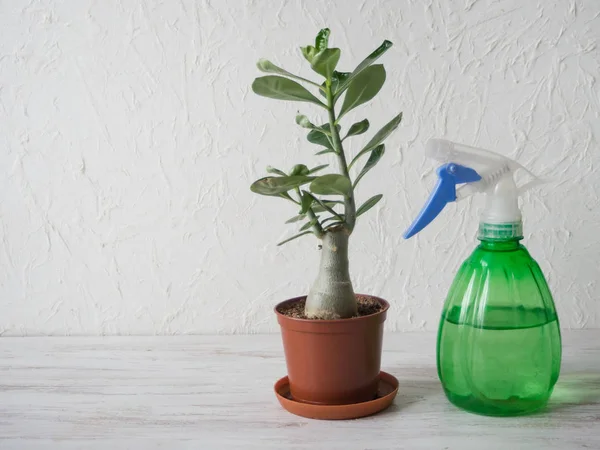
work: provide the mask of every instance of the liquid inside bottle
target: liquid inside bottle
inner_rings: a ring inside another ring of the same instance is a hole
[[[561,339],[559,325],[552,297],[540,268],[517,238],[500,241],[484,241],[463,264],[456,277],[447,298],[439,328],[437,353],[438,373],[448,399],[454,404],[469,411],[487,415],[506,416],[528,413],[545,406],[559,377],[561,354]]]

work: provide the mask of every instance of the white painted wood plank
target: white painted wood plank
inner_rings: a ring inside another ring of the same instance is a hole
[[[0,338],[0,449],[32,449],[216,449],[227,448],[262,449],[306,448],[321,449],[508,449],[600,449],[600,330],[565,332],[562,374],[548,409],[533,416],[516,418],[491,418],[464,413],[447,402],[437,379],[435,364],[435,335],[431,333],[389,334],[385,336],[383,369],[398,377],[401,384],[399,396],[392,408],[380,415],[355,421],[337,422],[319,422],[290,415],[279,406],[272,392],[272,383],[286,372],[279,335],[79,338]]]

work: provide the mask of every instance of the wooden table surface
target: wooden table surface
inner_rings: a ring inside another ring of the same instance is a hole
[[[497,449],[600,449],[600,330],[563,332],[563,362],[561,375],[548,408],[532,416],[513,418],[491,418],[466,413],[447,403],[438,381],[435,366],[435,335],[431,333],[401,333],[385,335],[382,368],[400,379],[400,391],[394,405],[383,414],[354,421],[322,422],[293,416],[282,409],[273,395],[272,386],[277,378],[286,374],[279,335],[229,336],[131,337],[0,338],[0,449],[87,449],[92,450],[211,449],[428,449],[492,450]]]

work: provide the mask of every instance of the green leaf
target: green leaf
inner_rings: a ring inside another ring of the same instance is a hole
[[[331,207],[329,206],[324,202],[320,200],[320,199],[305,191],[303,191],[304,194],[309,196],[315,201],[326,211],[338,218],[338,219],[343,221],[342,217]]]
[[[294,76],[289,72],[277,66],[270,61],[266,59],[260,58],[256,65],[258,69],[263,72],[268,73],[276,73],[281,75],[290,76]]]
[[[350,128],[347,134],[344,139],[345,139],[351,136],[359,135],[364,133],[368,130],[370,125],[368,120],[364,118],[364,120],[353,124]]]
[[[312,234],[312,231],[307,231],[300,233],[293,236],[285,240],[278,243],[277,246],[280,246],[293,240],[300,237],[308,234]]]
[[[312,181],[316,179],[314,177],[302,176],[287,176],[285,177],[265,177],[254,182],[250,187],[251,191],[261,195],[273,196],[277,196],[290,190]]]
[[[323,204],[328,206],[328,207],[332,208],[339,204],[343,204],[343,202],[339,201],[333,201],[329,200],[325,201],[320,199]],[[324,207],[319,204],[313,206],[313,208],[312,208],[314,212],[325,212],[326,210]]]
[[[386,73],[383,65],[373,65],[364,70],[352,80],[350,84],[340,111],[339,119],[349,111],[372,99],[381,90],[386,78]]]
[[[364,167],[356,178],[354,182],[353,186],[356,186],[362,177],[377,164],[385,152],[385,144],[381,144],[372,150],[371,154]]]
[[[307,166],[302,164],[296,164],[292,169],[290,173],[290,176],[294,176],[299,175],[305,176],[309,174],[309,170]]]
[[[252,86],[253,91],[257,94],[265,97],[282,100],[311,102],[324,107],[326,106],[306,89],[298,83],[283,77],[270,75],[254,79]]]
[[[304,231],[309,229],[318,223],[318,219],[316,218],[315,218],[310,221],[306,223],[301,227],[299,231]]]
[[[349,179],[343,175],[335,174],[328,174],[316,178],[310,185],[310,189],[313,194],[326,195],[348,195],[352,189],[352,185]]]
[[[330,79],[338,63],[340,58],[341,52],[339,48],[326,48],[315,55],[312,60],[311,65],[313,70],[326,78]]]
[[[393,131],[397,129],[402,119],[402,112],[396,116],[389,122],[380,129],[366,145],[352,160],[349,165],[349,169],[354,165],[361,156],[370,151],[385,140]]]
[[[358,209],[356,215],[357,217],[365,213],[379,202],[383,196],[382,194],[379,194],[372,197],[362,204]]]
[[[325,168],[329,166],[329,164],[323,164],[325,165],[320,165],[314,168],[309,170],[308,174],[312,174]]]
[[[304,214],[299,214],[289,219],[284,223],[289,224],[297,222],[306,218],[306,215]]]
[[[287,176],[287,174],[280,170],[271,166],[267,166],[266,170],[268,174],[269,173],[274,173],[283,176]]]
[[[379,130],[367,144],[364,149],[371,149],[383,142],[393,131],[397,129],[402,119],[402,113],[400,113],[396,116]]]
[[[353,79],[357,77],[361,72],[370,66],[393,45],[391,41],[385,40],[380,46],[364,59],[344,81],[342,81],[335,93],[335,101],[348,88]]]
[[[330,149],[325,149],[320,151],[314,154],[317,155],[321,155],[331,153],[335,153],[335,151],[333,149],[329,148]]]
[[[306,191],[303,191],[303,195],[301,197],[301,209],[300,214],[306,214],[311,206],[314,200],[312,196],[306,194]]]
[[[307,136],[307,140],[312,143],[315,144],[326,147],[332,151],[333,151],[333,146],[326,135],[317,130],[312,130]]]
[[[328,48],[328,41],[330,34],[330,30],[329,28],[325,28],[320,30],[315,39],[315,46],[317,51],[321,51]]]
[[[312,143],[326,147],[329,149],[333,149],[333,146],[328,137],[326,133],[330,133],[330,124],[325,124],[312,130],[307,134],[307,140]]]
[[[320,86],[316,83],[291,73],[282,68],[277,66],[270,61],[265,59],[260,59],[257,63],[257,68],[261,71],[265,73],[273,73],[281,75],[290,78],[305,82],[311,84],[315,86]]]
[[[305,47],[301,47],[302,54],[309,63],[312,63],[312,61],[318,50],[314,47],[310,45]]]
[[[308,118],[304,115],[297,114],[296,119],[296,123],[302,127],[305,128],[310,129],[314,129],[315,125],[310,122]]]

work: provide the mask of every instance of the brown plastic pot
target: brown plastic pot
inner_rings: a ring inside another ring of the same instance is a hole
[[[339,405],[363,402],[372,400],[376,397],[379,381],[383,331],[383,326],[389,305],[385,300],[376,297],[359,295],[377,300],[382,306],[382,310],[372,315],[346,319],[332,320],[311,320],[288,317],[280,313],[279,309],[288,304],[304,300],[305,296],[287,300],[276,306],[275,311],[281,328],[291,396],[296,401],[315,404]]]

